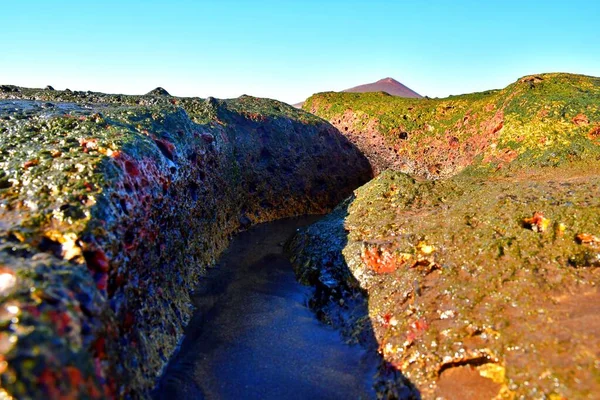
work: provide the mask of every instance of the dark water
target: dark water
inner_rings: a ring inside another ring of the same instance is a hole
[[[196,302],[198,309],[188,329],[179,354],[172,360],[153,396],[158,399],[367,399],[376,397],[371,385],[377,362],[375,355],[368,355],[359,347],[345,344],[337,331],[319,322],[306,305],[312,290],[297,283],[290,264],[283,254],[282,243],[288,239],[298,227],[315,221],[315,217],[304,218],[283,220],[257,226],[235,238],[218,265],[200,285]]]

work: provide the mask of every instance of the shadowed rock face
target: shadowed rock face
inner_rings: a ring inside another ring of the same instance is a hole
[[[37,90],[2,85],[0,92],[0,267],[1,318],[0,341],[2,392],[17,397],[98,397],[145,396],[172,353],[192,312],[189,294],[199,278],[227,244],[231,234],[254,223],[295,215],[326,212],[372,176],[368,161],[327,122],[279,102],[248,97],[233,100],[185,99],[162,95],[136,96],[106,95],[101,93]]]
[[[373,332],[384,360],[414,383],[424,398],[473,399],[510,398],[596,398],[599,391],[600,328],[597,305],[600,298],[600,227],[597,210],[600,205],[600,144],[597,133],[600,122],[600,78],[551,74],[523,78],[505,90],[433,101],[388,104],[376,96],[369,105],[364,98],[329,94],[317,95],[308,105],[336,118],[342,113],[363,111],[371,117],[355,127],[376,126],[382,141],[403,140],[399,151],[418,177],[389,169],[359,189],[326,218],[300,231],[289,246],[297,273],[302,280],[334,294],[315,298],[316,309],[350,336],[359,337],[366,328]],[[368,304],[368,318],[346,318],[338,300],[355,296],[360,292]],[[392,135],[399,114],[407,138]],[[437,173],[428,173],[425,167],[437,159],[444,164]],[[382,397],[388,396],[395,385],[381,385]],[[381,168],[397,166],[383,159]]]

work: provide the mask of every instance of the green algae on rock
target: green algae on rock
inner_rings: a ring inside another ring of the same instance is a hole
[[[600,144],[596,132],[600,122],[600,78],[561,74],[544,74],[524,78],[503,90],[436,100],[404,100],[376,94],[362,95],[325,93],[311,97],[305,107],[330,120],[363,149],[380,175],[359,189],[326,218],[300,231],[288,246],[298,275],[307,284],[332,289],[312,301],[319,313],[351,337],[358,338],[372,330],[384,360],[415,384],[423,398],[461,398],[461,390],[470,385],[481,387],[480,398],[594,398],[600,389],[600,319],[598,315],[600,272]],[[380,388],[381,397],[394,397],[407,382],[384,380]],[[355,307],[360,296],[367,309],[361,317],[342,309]],[[391,143],[398,151],[398,157],[379,157]],[[362,142],[355,137],[369,133],[380,142]],[[412,172],[414,176],[391,170],[386,167]]]
[[[2,326],[0,332],[0,376],[3,396],[45,398],[145,397],[174,349],[191,314],[190,293],[198,279],[224,249],[231,234],[250,224],[293,215],[325,212],[371,176],[367,160],[327,122],[279,102],[248,97],[230,100],[179,98],[157,91],[145,96],[106,95],[99,93],[27,89],[4,85],[0,89],[0,281]]]
[[[517,158],[528,164],[551,165],[597,153],[597,143],[600,136],[600,78],[578,75],[553,73],[525,77],[503,89],[436,99],[408,99],[389,96],[383,93],[317,93],[306,101],[303,108],[329,121],[359,147],[370,160],[377,173],[390,168],[415,175],[434,178],[451,176],[470,165],[478,165],[502,168]]]
[[[600,367],[598,359],[600,321],[597,315],[600,269],[596,268],[600,250],[597,245],[586,245],[576,236],[583,232],[598,233],[600,228],[597,211],[600,204],[600,164],[569,168],[531,171],[516,175],[495,173],[484,179],[461,176],[439,181],[418,181],[400,172],[387,171],[356,191],[355,198],[341,206],[328,217],[299,233],[290,246],[298,273],[306,283],[315,284],[324,277],[337,292],[363,290],[368,298],[368,316],[384,359],[401,371],[420,389],[424,398],[432,397],[440,374],[450,368],[471,364],[485,373],[495,369],[502,372],[502,397],[520,396],[533,397],[555,394],[570,398],[590,397],[599,390]],[[542,210],[553,228],[537,233],[523,225],[522,219]],[[353,320],[339,323],[347,332],[357,328]],[[388,262],[393,268],[381,270],[382,262]],[[328,307],[326,298],[320,307]]]

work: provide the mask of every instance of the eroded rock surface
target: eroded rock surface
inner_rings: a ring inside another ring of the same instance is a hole
[[[342,328],[349,337],[359,338],[372,330],[387,366],[396,369],[416,385],[424,399],[505,398],[595,398],[600,390],[600,320],[598,313],[600,267],[600,143],[594,133],[599,123],[600,79],[565,75],[542,75],[522,79],[512,86],[513,96],[506,91],[415,103],[412,110],[421,113],[419,123],[435,127],[428,136],[424,130],[410,130],[399,154],[416,175],[388,170],[358,190],[327,217],[298,233],[289,247],[297,273],[303,281],[322,289],[313,304],[322,318]],[[483,98],[505,96],[503,101],[487,111],[495,123],[478,122],[479,131],[466,129],[474,115],[482,116],[486,108]],[[397,114],[397,108],[377,110],[374,102],[368,112],[377,113],[377,119],[365,118],[365,125],[381,125]],[[405,381],[383,379],[379,389],[381,396],[394,396]],[[442,105],[462,108],[461,116],[453,112],[452,130],[440,131],[438,125],[446,120]],[[347,109],[346,93],[340,102],[320,103],[319,108],[334,113]],[[457,148],[435,145],[445,134],[458,137]],[[369,308],[362,318],[352,311],[360,298]],[[426,173],[433,161],[443,163],[439,174]],[[327,94],[314,97],[312,105],[339,95]],[[479,145],[462,147],[479,137]],[[433,105],[428,116],[424,114],[428,103]],[[467,111],[479,103],[479,112]],[[396,105],[409,101],[389,99]],[[382,165],[395,168],[394,160]],[[510,157],[498,158],[510,149]]]
[[[176,346],[191,313],[190,293],[199,278],[227,244],[231,233],[255,223],[288,216],[325,212],[372,176],[367,160],[327,122],[281,103],[246,96],[233,100],[178,98],[154,91],[145,96],[106,95],[98,93],[25,89],[6,85],[0,87],[0,311],[0,375],[3,396],[53,398],[144,397]]]
[[[540,156],[547,152],[544,163],[554,165],[588,150],[591,142],[600,136],[600,111],[598,104],[600,93],[600,78],[566,74],[542,74],[522,78],[503,89],[436,99],[409,99],[389,96],[381,93],[322,93],[313,95],[304,103],[303,108],[331,122],[366,154],[377,173],[389,168],[432,179],[451,176],[470,165],[492,163],[500,169],[528,151]]]

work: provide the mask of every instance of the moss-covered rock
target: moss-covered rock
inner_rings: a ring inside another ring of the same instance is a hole
[[[408,99],[389,96],[383,93],[322,93],[314,95],[305,102],[303,108],[328,120],[361,149],[370,160],[377,173],[390,168],[415,175],[431,178],[448,177],[471,165],[501,168],[515,160],[530,165],[555,165],[564,161],[598,156],[598,141],[600,137],[600,78],[567,74],[541,74],[522,78],[503,89],[437,99]]]
[[[189,295],[198,279],[224,249],[231,234],[254,223],[295,215],[326,212],[372,175],[367,160],[329,124],[316,117],[275,101],[247,97],[231,100],[177,98],[156,90],[145,96],[106,95],[98,93],[27,89],[7,85],[0,87],[0,314],[0,374],[2,394],[19,398],[59,398],[145,397],[175,347],[192,312]]]
[[[598,315],[600,272],[600,145],[594,133],[600,121],[600,79],[579,76],[548,74],[519,80],[505,90],[438,100],[384,99],[381,95],[321,94],[310,99],[307,107],[337,116],[360,104],[367,125],[375,121],[384,140],[399,144],[401,158],[412,162],[414,175],[388,170],[358,190],[325,219],[299,232],[289,246],[297,272],[306,283],[330,290],[314,301],[316,308],[353,338],[372,330],[384,360],[416,385],[423,398],[464,398],[467,389],[477,387],[476,398],[594,398],[600,390],[600,319]],[[407,110],[419,115],[413,128],[406,128],[408,139],[393,138],[392,131]],[[360,295],[369,306],[362,319],[339,310],[354,304]],[[394,387],[404,387],[405,380],[389,381],[379,389],[382,396],[394,396]],[[436,145],[448,134],[458,137],[458,147]],[[444,164],[434,175],[426,172],[433,161]],[[478,137],[482,146],[466,146]],[[512,156],[500,160],[509,148]],[[478,129],[467,128],[475,121]],[[423,179],[423,175],[440,179],[432,180]]]

